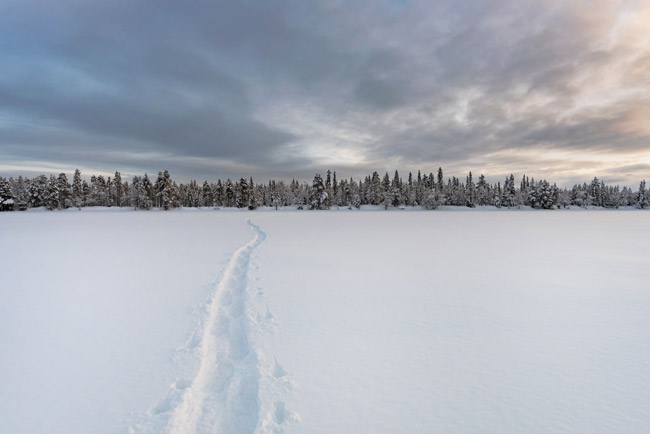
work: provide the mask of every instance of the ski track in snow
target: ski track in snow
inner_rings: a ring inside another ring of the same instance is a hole
[[[253,432],[257,426],[259,409],[258,393],[260,376],[257,356],[250,343],[246,305],[247,276],[253,250],[264,241],[266,234],[248,219],[247,223],[255,230],[255,237],[235,252],[231,258],[216,289],[215,295],[208,309],[208,318],[200,343],[200,366],[198,372],[191,385],[185,389],[181,401],[172,413],[169,423],[169,432],[174,434],[207,433],[238,433]]]
[[[248,219],[246,223],[254,230],[255,236],[233,253],[223,272],[204,314],[199,319],[201,326],[190,340],[186,348],[179,349],[179,353],[190,354],[193,361],[183,360],[181,368],[187,368],[192,364],[197,366],[193,380],[179,379],[172,384],[167,394],[145,414],[135,414],[128,431],[134,434],[161,432],[176,434],[221,433],[225,434],[244,433],[282,433],[286,423],[297,419],[297,415],[285,409],[285,401],[276,399],[280,390],[290,390],[286,372],[275,360],[271,361],[262,354],[255,342],[255,328],[260,328],[273,319],[268,309],[262,316],[258,311],[256,320],[249,312],[251,307],[247,306],[248,292],[248,276],[253,252],[266,238],[266,233]],[[264,296],[258,287],[258,299]],[[280,393],[284,398],[287,393]]]
[[[287,408],[286,401],[292,400],[296,386],[293,378],[264,347],[264,339],[273,334],[276,323],[266,304],[266,296],[258,285],[255,290],[249,287],[249,270],[260,270],[253,262],[253,253],[268,235],[248,218],[246,222],[256,235],[232,254],[211,297],[198,318],[199,325],[185,347],[179,349],[175,357],[185,375],[175,381],[164,396],[145,414],[134,413],[128,430],[129,434],[147,434],[154,433],[187,434],[284,433],[287,426],[300,420],[299,414]]]

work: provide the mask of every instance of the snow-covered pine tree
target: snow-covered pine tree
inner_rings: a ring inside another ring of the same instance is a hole
[[[137,175],[132,178],[130,194],[130,198],[129,198],[131,206],[133,206],[135,210],[141,209],[139,201],[141,193],[143,189],[142,184],[142,179]]]
[[[437,209],[440,205],[437,192],[435,188],[429,188],[427,187],[425,191],[425,196],[423,200],[423,207],[428,210],[432,210]]]
[[[164,201],[163,197],[164,183],[164,179],[162,171],[159,171],[158,175],[154,184],[156,201],[155,199],[155,207],[162,208]]]
[[[490,187],[486,180],[484,175],[481,174],[476,185],[476,201],[477,205],[482,206],[493,204],[492,203],[490,192]]]
[[[436,187],[438,190],[439,194],[444,194],[444,180],[443,171],[441,167],[439,167],[437,174],[437,182]]]
[[[203,184],[201,192],[202,194],[202,206],[207,206],[205,207],[213,206],[214,202],[214,190],[212,185],[206,180],[205,180]]]
[[[392,181],[390,185],[390,204],[394,207],[399,207],[402,203],[401,181],[399,177],[398,171],[396,170]]]
[[[270,205],[276,209],[277,210],[281,207],[282,201],[281,197],[281,193],[279,189],[279,185],[274,181],[272,182],[271,191],[271,201]]]
[[[79,209],[84,205],[83,200],[83,195],[81,175],[80,170],[76,168],[73,176],[72,191],[72,206],[73,206]]]
[[[84,206],[88,206],[88,202],[90,195],[90,187],[86,180],[82,180],[82,188],[83,202]]]
[[[48,182],[48,178],[44,175],[40,175],[34,178],[33,178],[30,184],[28,194],[29,207],[33,208],[38,207],[45,206],[45,196]]]
[[[224,206],[225,196],[225,186],[220,179],[217,182],[214,194],[214,205],[215,207],[219,207]]]
[[[475,184],[474,184],[471,171],[470,171],[468,176],[466,180],[466,185],[465,194],[466,192],[465,201],[465,205],[471,208],[475,207],[476,200],[475,199]]]
[[[14,210],[24,211],[28,208],[29,198],[29,180],[20,176],[15,180],[12,178],[9,179],[13,196]]]
[[[649,205],[648,196],[646,190],[646,182],[647,181],[643,180],[640,183],[639,189],[638,191],[636,207],[640,209],[644,209],[648,207]]]
[[[330,206],[333,205],[334,194],[333,189],[331,178],[332,171],[328,170],[327,170],[326,174],[325,187],[325,191],[327,194],[328,201]]]
[[[12,193],[9,182],[4,178],[0,176],[0,211],[12,211],[14,207],[14,201]]]
[[[122,187],[123,189],[122,183],[121,176],[120,172],[116,171],[114,177],[113,181],[114,185],[114,198],[113,202],[115,206],[121,207],[122,205]]]
[[[159,172],[158,177],[156,181],[156,189],[157,203],[158,207],[167,210],[173,209],[175,205],[176,196],[174,190],[174,186],[169,173],[167,169],[163,172]]]
[[[170,185],[171,183],[171,188],[169,189],[170,209],[173,209],[181,206],[180,197],[180,191],[179,187],[176,182],[171,179],[171,177],[169,177]]]
[[[142,209],[147,210],[151,209],[154,205],[156,196],[155,193],[154,186],[151,182],[146,172],[142,179],[142,188],[138,196],[138,206]]]
[[[588,199],[591,205],[596,206],[603,206],[602,193],[601,188],[601,184],[597,177],[594,178],[589,185],[587,191],[588,195]]]
[[[328,208],[327,203],[327,194],[323,180],[320,174],[316,174],[312,183],[309,195],[309,210],[319,210]]]
[[[501,203],[502,191],[500,183],[500,181],[497,185],[496,193],[494,195],[494,200],[493,205],[497,208],[501,208],[502,204]]]
[[[368,203],[374,205],[379,205],[383,199],[381,184],[381,179],[377,171],[373,172],[367,192],[366,191]]]
[[[66,209],[72,206],[71,195],[72,197],[72,192],[71,187],[68,181],[65,173],[60,173],[57,180],[58,184],[59,200],[59,209]]]
[[[57,180],[54,175],[50,175],[49,181],[47,186],[45,200],[45,205],[48,210],[54,210],[59,209],[59,192]]]
[[[418,205],[417,196],[417,183],[413,182],[411,173],[409,173],[409,183],[408,192],[407,203],[409,206],[413,206]]]
[[[115,191],[115,187],[113,181],[111,177],[107,177],[106,182],[106,206],[110,207],[114,206]]]
[[[509,207],[513,207],[517,205],[516,194],[516,189],[514,183],[514,175],[512,174],[508,177],[506,177],[502,193],[502,199],[501,201],[503,206]]]
[[[248,183],[245,178],[241,178],[238,184],[236,195],[237,202],[236,204],[237,208],[247,208],[249,204],[249,200],[250,194],[249,187]]]
[[[225,184],[225,191],[224,206],[227,207],[233,207],[235,204],[235,189],[233,184],[231,180],[228,178]]]
[[[200,206],[201,200],[201,193],[198,185],[196,180],[191,180],[189,184],[185,187],[185,191],[184,206],[192,207],[196,208]]]
[[[259,205],[258,189],[256,188],[252,177],[250,177],[250,181],[249,185],[250,191],[248,209],[251,210],[257,209]]]

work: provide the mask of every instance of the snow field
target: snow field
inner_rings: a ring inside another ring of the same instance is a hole
[[[0,270],[5,277],[0,295],[0,336],[6,344],[0,360],[0,425],[9,432],[128,433],[532,432],[642,433],[650,424],[650,259],[647,248],[650,231],[647,212],[585,211],[542,212],[492,211],[389,212],[203,211],[185,212],[103,212],[15,213],[0,215]]]
[[[316,433],[343,432],[366,433],[389,432],[644,433],[650,425],[650,227],[646,212],[569,211],[565,212],[472,212],[293,213],[258,221],[268,235],[259,259],[259,278],[277,327],[266,338],[265,346],[271,350],[296,385],[284,401],[285,408],[300,415],[300,422],[289,426],[285,432]]]
[[[0,340],[3,344],[0,361],[0,431],[10,433],[126,433],[132,419],[162,411],[164,404],[159,402],[172,383],[183,389],[185,380],[193,378],[189,355],[178,350],[187,347],[198,318],[205,316],[205,305],[232,253],[251,238],[242,213],[186,212],[73,212],[1,213],[0,218]]]

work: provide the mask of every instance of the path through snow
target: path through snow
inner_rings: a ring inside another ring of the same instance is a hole
[[[258,392],[260,375],[258,367],[257,357],[249,342],[248,323],[246,312],[246,302],[247,277],[252,251],[265,240],[266,234],[248,219],[247,223],[255,230],[255,237],[235,252],[227,266],[210,305],[208,320],[200,344],[200,368],[192,383],[183,394],[182,400],[172,414],[169,426],[171,433],[187,433],[206,432],[230,433],[253,432],[257,424],[259,411]]]
[[[250,320],[247,309],[248,275],[252,253],[266,238],[265,232],[247,218],[246,223],[254,230],[255,237],[235,251],[226,266],[221,278],[201,320],[202,325],[186,348],[179,350],[193,355],[196,374],[192,380],[179,379],[171,387],[167,395],[150,410],[148,414],[135,417],[129,431],[134,433],[158,432],[162,430],[174,434],[205,433],[253,433],[258,425],[260,406],[259,398],[260,374],[257,354],[251,343]],[[190,361],[186,359],[182,364],[189,365]]]

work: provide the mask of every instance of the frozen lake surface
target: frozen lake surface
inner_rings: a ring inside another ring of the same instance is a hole
[[[0,431],[15,433],[285,432],[289,433],[466,432],[528,432],[643,433],[650,424],[650,215],[648,211],[509,211],[367,212],[225,211],[123,212],[87,211],[0,213],[0,340]]]

